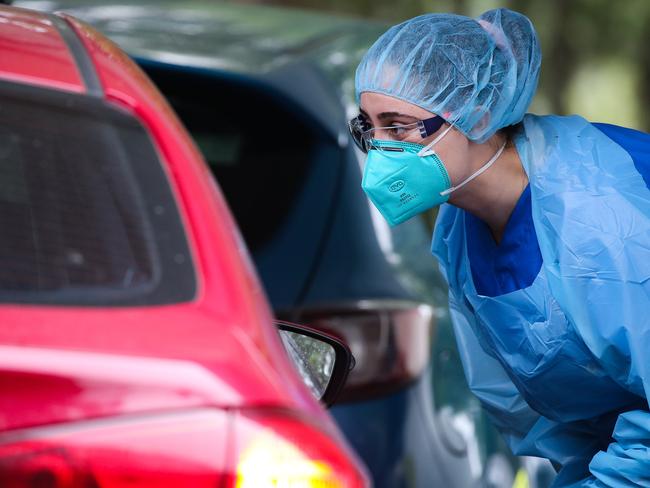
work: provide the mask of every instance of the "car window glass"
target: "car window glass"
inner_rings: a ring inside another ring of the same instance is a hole
[[[305,180],[317,142],[316,137],[306,123],[283,101],[256,85],[236,80],[225,80],[202,73],[186,72],[154,66],[143,67],[169,101],[201,150],[218,182],[241,230],[248,247],[253,253],[272,240],[287,218]]]
[[[133,118],[91,97],[2,83],[0,87],[0,227],[3,236],[0,240],[0,302],[96,305],[108,305],[165,303],[192,299],[195,287],[192,264],[176,207],[155,150],[146,132]]]

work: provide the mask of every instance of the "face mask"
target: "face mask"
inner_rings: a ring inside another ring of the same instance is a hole
[[[422,212],[446,202],[452,192],[465,185],[488,169],[498,159],[505,147],[505,142],[494,156],[478,170],[458,185],[452,188],[450,178],[443,163],[436,153],[431,148],[454,126],[450,125],[445,131],[427,146],[409,142],[378,140],[371,141],[373,146],[368,153],[362,183],[362,187],[369,198],[391,226],[399,224]]]

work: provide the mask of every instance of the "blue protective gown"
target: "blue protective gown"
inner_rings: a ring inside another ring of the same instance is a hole
[[[611,126],[594,126],[580,117],[528,116],[524,119],[522,132],[514,139],[530,183],[514,210],[500,246],[495,245],[483,223],[462,210],[446,204],[440,209],[432,248],[449,283],[451,314],[467,380],[516,454],[548,457],[560,470],[554,486],[650,486],[650,416],[647,400],[650,385],[650,193],[645,178],[650,179],[650,135]]]

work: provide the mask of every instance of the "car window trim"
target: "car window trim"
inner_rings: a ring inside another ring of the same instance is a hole
[[[65,19],[49,13],[48,17],[63,39],[76,63],[78,69],[87,91],[87,94],[94,97],[103,98],[104,92],[94,65],[83,43],[79,38],[74,30]]]

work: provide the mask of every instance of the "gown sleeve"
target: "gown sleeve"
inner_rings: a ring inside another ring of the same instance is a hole
[[[550,290],[570,322],[598,362],[612,379],[625,389],[641,398],[647,399],[650,389],[650,196],[646,171],[650,163],[650,135],[628,129],[586,124],[576,118],[567,118],[563,123],[544,122],[531,131],[531,148],[529,172],[533,172],[533,213]],[[646,403],[644,409],[621,413],[617,418],[608,449],[597,453],[588,465],[593,477],[605,486],[650,486],[650,415]],[[595,480],[585,480],[581,486],[599,486]]]
[[[585,470],[600,440],[593,437],[593,429],[587,421],[565,422],[556,422],[546,418],[533,410],[524,399],[500,363],[483,349],[474,331],[476,326],[474,316],[467,305],[450,291],[449,300],[451,317],[459,352],[468,384],[473,393],[478,397],[494,425],[501,433],[512,451],[516,455],[542,457],[550,460],[560,471],[555,481],[555,486],[581,486],[593,488],[607,486],[602,484]]]
[[[621,247],[624,256],[609,256],[604,260],[604,268],[617,272],[615,279],[608,280],[607,287],[611,297],[607,308],[614,307],[615,315],[610,312],[602,318],[586,310],[591,302],[581,304],[574,299],[567,305],[575,316],[590,316],[597,330],[589,339],[593,347],[599,352],[613,374],[618,375],[619,380],[647,398],[650,391],[650,321],[648,317],[650,310],[650,224],[650,190],[650,134],[630,129],[607,124],[594,124],[604,135],[629,155],[636,171],[642,178],[644,185],[635,179],[635,184],[624,185],[619,197],[622,202],[619,208],[633,218],[622,215],[618,218],[617,228],[629,224],[624,233],[617,234],[626,240]],[[601,451],[595,455],[589,467],[594,476],[606,486],[650,486],[650,413],[646,410],[633,410],[621,414],[617,419],[612,436],[613,441],[605,452]],[[598,289],[603,287],[598,280],[594,280],[582,295],[596,301],[601,294]],[[628,265],[635,270],[630,272]]]

